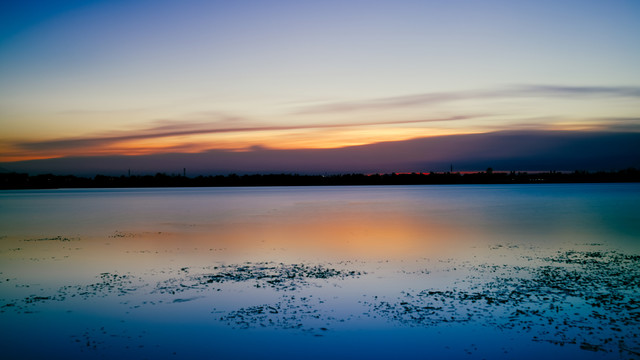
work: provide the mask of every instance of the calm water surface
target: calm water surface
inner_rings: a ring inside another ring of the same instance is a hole
[[[533,185],[135,189],[79,189],[0,192],[0,347],[8,358],[322,358],[505,358],[573,357],[605,359],[637,358],[640,351],[640,281],[640,184]]]

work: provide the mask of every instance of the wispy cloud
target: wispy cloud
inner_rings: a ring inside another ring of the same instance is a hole
[[[589,87],[583,86],[541,85],[516,85],[502,88],[446,92],[441,92],[414,94],[357,101],[335,102],[303,107],[294,112],[300,114],[310,114],[344,112],[360,110],[371,110],[395,108],[441,104],[454,101],[530,97],[543,97],[554,98],[560,96],[574,98],[601,97],[640,97],[640,87],[616,87],[594,86]]]
[[[482,170],[489,166],[501,170],[605,170],[638,167],[640,159],[640,133],[627,133],[603,131],[545,131],[520,129],[476,134],[454,135],[414,139],[331,149],[292,149],[276,150],[257,147],[245,152],[214,150],[195,153],[149,154],[145,156],[87,156],[0,164],[11,171],[37,173],[77,174],[87,176],[98,174],[122,175],[124,169],[135,169],[137,174],[164,172],[187,168],[190,174],[269,173],[360,173],[434,171],[448,170],[453,163],[457,170]]]
[[[151,108],[138,107],[136,108],[109,109],[95,110],[97,109],[88,110],[90,109],[71,109],[59,111],[58,110],[57,114],[64,115],[85,115],[104,114],[108,115],[119,114],[127,114],[147,111],[151,109]]]
[[[567,86],[545,85],[522,85],[513,87],[517,96],[541,96],[545,97],[564,96],[587,97],[640,97],[640,87],[630,87],[620,86],[616,87],[596,86]]]
[[[102,147],[117,143],[129,141],[166,138],[171,137],[210,134],[235,133],[248,133],[266,131],[282,131],[311,129],[361,127],[392,125],[401,125],[438,122],[447,122],[473,119],[485,115],[463,115],[449,117],[412,120],[369,122],[336,123],[326,124],[300,124],[284,126],[261,126],[239,127],[221,127],[201,122],[195,122],[189,123],[173,121],[162,121],[151,127],[134,131],[113,133],[79,138],[66,138],[54,140],[42,141],[21,142],[13,145],[19,148],[32,151],[42,151],[67,150]]]
[[[96,153],[126,154],[144,152],[152,153],[174,151],[197,152],[213,148],[239,150],[258,144],[265,146],[276,145],[269,131],[284,136],[294,136],[305,141],[296,146],[306,147],[311,137],[330,141],[337,133],[345,139],[353,134],[370,133],[358,140],[351,139],[345,142],[333,141],[333,147],[382,141],[396,140],[428,135],[424,133],[413,133],[413,128],[426,124],[434,124],[431,128],[438,128],[449,122],[456,122],[451,128],[460,129],[462,124],[468,128],[474,124],[484,131],[505,129],[504,125],[505,119],[510,119],[509,128],[523,128],[532,129],[551,128],[556,125],[561,129],[590,130],[618,130],[637,131],[638,115],[631,112],[629,118],[581,118],[573,120],[572,116],[548,114],[512,114],[518,121],[512,121],[511,115],[504,113],[481,114],[477,113],[452,116],[395,120],[332,122],[321,122],[309,123],[304,114],[317,114],[366,110],[379,110],[436,104],[467,100],[527,98],[547,98],[594,99],[607,98],[636,100],[640,98],[640,87],[592,87],[549,85],[514,85],[509,87],[451,92],[426,93],[349,102],[336,102],[313,106],[298,107],[299,119],[282,124],[260,123],[249,119],[216,112],[199,113],[187,115],[182,119],[167,119],[154,121],[141,128],[46,140],[17,141],[7,141],[2,145],[4,158],[51,157]],[[379,131],[381,127],[393,127],[396,132],[393,136]],[[202,137],[196,136],[217,134],[221,136]],[[314,140],[316,145],[323,140]],[[234,136],[222,136],[224,134],[234,134]],[[337,131],[319,131],[333,129]],[[216,145],[211,141],[219,141]],[[289,145],[298,143],[291,141]]]

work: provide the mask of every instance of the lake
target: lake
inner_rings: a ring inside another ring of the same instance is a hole
[[[325,359],[329,358],[530,359],[548,358],[637,359],[640,355],[640,184],[535,184],[522,185],[206,188],[29,190],[0,192],[0,344],[3,358],[120,358],[125,359],[202,358]]]

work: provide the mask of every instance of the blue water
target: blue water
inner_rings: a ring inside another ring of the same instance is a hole
[[[632,304],[640,298],[636,274],[640,249],[640,184],[522,185],[129,189],[77,189],[0,192],[0,349],[6,358],[276,358],[488,358],[633,358],[638,350],[638,309]]]

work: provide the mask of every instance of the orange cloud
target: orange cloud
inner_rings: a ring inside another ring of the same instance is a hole
[[[122,131],[97,136],[66,138],[53,140],[18,142],[6,144],[11,150],[6,152],[1,160],[6,161],[67,156],[124,155],[136,155],[172,152],[199,152],[212,149],[243,150],[257,145],[280,149],[303,148],[329,148],[365,144],[387,140],[402,140],[426,134],[416,134],[408,125],[422,125],[428,123],[460,121],[478,118],[480,115],[462,115],[448,117],[413,120],[292,125],[276,126],[218,127],[199,122],[165,122],[149,128],[126,132]],[[403,128],[396,127],[404,124]]]

